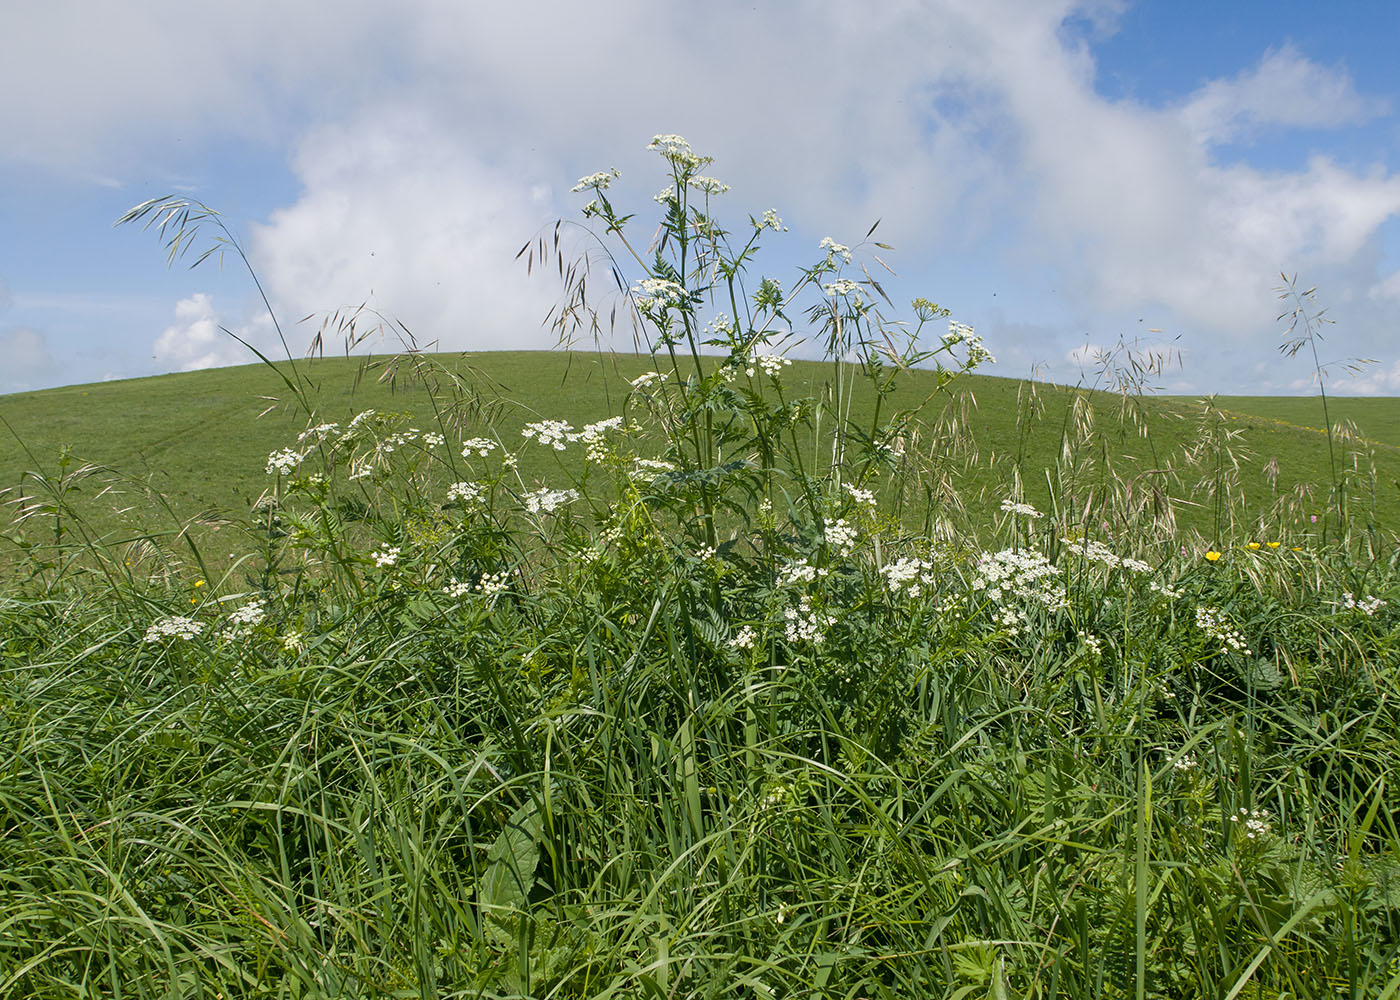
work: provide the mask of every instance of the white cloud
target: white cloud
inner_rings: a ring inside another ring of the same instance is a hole
[[[527,277],[525,263],[514,258],[522,245],[555,217],[548,187],[526,164],[493,164],[467,140],[443,128],[426,113],[394,108],[365,114],[352,125],[320,128],[301,143],[294,166],[304,192],[293,206],[275,212],[267,224],[254,227],[253,256],[282,312],[299,316],[355,307],[362,302],[405,325],[425,348],[432,340],[442,349],[550,347],[555,341],[540,325],[560,290],[553,272]]]
[[[114,5],[55,0],[47,3],[8,5],[0,45],[0,92],[30,96],[0,103],[0,134],[7,136],[0,159],[62,168],[91,183],[119,183],[105,172],[141,163],[143,149],[153,142],[168,144],[205,139],[275,141],[286,136],[294,121],[314,108],[319,115],[352,106],[381,87],[403,58],[401,20],[395,5],[353,0],[337,4],[332,17],[322,7],[267,0],[191,5],[174,0],[140,0]]]
[[[725,206],[738,216],[776,206],[798,238],[856,240],[881,216],[880,237],[903,251],[890,261],[928,293],[966,314],[956,289],[935,284],[953,259],[1015,276],[1029,305],[1001,325],[1015,343],[988,341],[1004,363],[1055,360],[1086,337],[1105,343],[1146,323],[1182,333],[1192,365],[1239,380],[1273,350],[1276,276],[1283,269],[1325,283],[1333,301],[1400,296],[1399,278],[1376,275],[1378,228],[1400,213],[1400,177],[1382,166],[1362,171],[1318,155],[1299,168],[1275,170],[1217,158],[1219,144],[1277,130],[1365,123],[1387,112],[1384,102],[1358,92],[1345,70],[1316,64],[1296,45],[1240,56],[1258,61],[1168,107],[1105,99],[1095,89],[1094,47],[1065,25],[1093,21],[1098,38],[1111,32],[1122,3],[1063,0],[896,0],[869,7],[817,0],[795,17],[790,7],[716,0],[699,19],[687,8],[619,0],[600,18],[596,9],[557,0],[470,8],[428,0],[389,4],[349,0],[329,19],[320,8],[253,0],[235,7],[143,0],[109,8],[61,0],[18,7],[0,44],[0,87],[44,97],[0,105],[5,157],[111,176],[180,140],[206,149],[213,140],[289,147],[301,193],[254,228],[249,250],[285,318],[369,302],[447,349],[550,345],[538,322],[557,296],[557,281],[525,278],[514,252],[561,208],[582,203],[562,194],[580,174],[616,165],[624,169],[618,204],[649,213],[656,160],[640,150],[652,132],[679,131],[717,160],[713,173],[735,186]],[[172,365],[247,360],[195,296],[161,340]],[[1358,353],[1394,352],[1379,307],[1348,327]],[[1032,321],[1053,287],[1062,312],[1048,325]],[[648,213],[631,230],[645,244]]]
[[[1205,145],[1246,137],[1264,126],[1315,128],[1333,128],[1362,123],[1386,112],[1385,102],[1358,94],[1346,72],[1316,65],[1290,44],[1267,52],[1257,66],[1228,80],[1215,79],[1197,91],[1181,109],[1181,116],[1198,143]]]
[[[279,356],[276,349],[276,334],[266,312],[234,327],[222,322],[209,295],[198,293],[177,302],[175,308],[175,322],[164,330],[154,342],[152,353],[165,370],[189,371],[256,361],[256,356],[225,329],[275,360]]]

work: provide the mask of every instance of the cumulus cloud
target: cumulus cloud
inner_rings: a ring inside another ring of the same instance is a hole
[[[249,247],[281,313],[291,318],[366,302],[446,349],[550,345],[539,324],[558,287],[526,276],[512,257],[523,241],[576,202],[554,201],[580,174],[620,166],[620,205],[649,211],[655,160],[640,150],[652,132],[679,131],[713,156],[737,214],[777,207],[797,237],[854,242],[881,216],[880,236],[904,251],[891,262],[962,314],[970,311],[936,281],[953,260],[1014,272],[1032,302],[1055,286],[1064,309],[1047,339],[1027,312],[997,324],[1024,341],[989,344],[1002,359],[1061,362],[1072,345],[1132,332],[1139,317],[1179,334],[1192,364],[1239,378],[1272,350],[1275,278],[1281,269],[1326,282],[1336,302],[1370,298],[1377,309],[1353,314],[1357,353],[1377,353],[1391,341],[1379,305],[1400,296],[1399,279],[1379,273],[1378,231],[1400,212],[1400,177],[1386,167],[1357,168],[1320,155],[1291,170],[1222,159],[1222,145],[1277,131],[1367,123],[1390,109],[1359,91],[1344,69],[1317,64],[1297,45],[1243,55],[1256,61],[1170,105],[1107,99],[1096,91],[1093,42],[1072,27],[1092,20],[1097,38],[1112,32],[1117,3],[1068,0],[900,0],[868,7],[818,0],[794,18],[789,7],[716,0],[698,20],[687,8],[619,0],[602,19],[593,8],[556,0],[473,9],[423,0],[393,6],[349,0],[328,20],[319,9],[254,0],[233,8],[150,0],[73,15],[74,0],[21,6],[0,46],[0,85],[46,98],[0,106],[7,157],[115,171],[149,141],[236,139],[290,148],[300,194],[255,227]],[[213,336],[212,306],[193,297],[160,342],[178,366],[246,359],[234,342]]]
[[[549,187],[528,164],[489,163],[487,154],[463,136],[447,131],[424,112],[394,108],[363,115],[352,125],[321,128],[303,140],[293,164],[304,191],[297,201],[254,229],[253,256],[280,307],[290,316],[326,313],[364,303],[408,328],[423,348],[435,341],[440,349],[552,347],[555,339],[540,327],[560,287],[552,274],[528,278],[524,263],[514,259],[521,246],[556,216]]]
[[[266,313],[232,327],[223,322],[209,295],[197,293],[177,302],[174,310],[175,322],[166,328],[153,343],[153,356],[167,370],[188,371],[253,362],[257,358],[229,332],[271,357],[276,358],[276,336],[271,319]]]
[[[0,37],[0,91],[30,97],[0,102],[0,132],[6,136],[0,162],[8,160],[66,169],[97,183],[119,183],[98,173],[139,164],[146,144],[215,138],[275,142],[284,138],[302,115],[336,113],[381,88],[405,56],[398,44],[403,23],[395,6],[359,0],[337,4],[333,18],[320,7],[259,0],[228,4],[189,5],[175,0],[141,0],[115,5],[56,0],[52,3],[11,5],[6,11],[6,30]]]

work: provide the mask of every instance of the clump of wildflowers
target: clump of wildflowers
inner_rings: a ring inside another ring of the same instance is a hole
[[[1251,654],[1246,638],[1231,624],[1225,614],[1220,608],[1209,606],[1197,606],[1195,610],[1195,621],[1197,627],[1208,635],[1220,641],[1226,651],[1232,650],[1245,655]]]
[[[650,151],[655,151],[672,162],[687,169],[693,169],[703,164],[707,160],[694,154],[688,141],[678,134],[657,134],[645,148]]]
[[[623,417],[617,416],[586,425],[581,432],[567,434],[568,442],[583,442],[586,447],[587,460],[596,462],[604,459],[607,454],[604,435],[608,431],[617,429],[622,426]],[[557,444],[555,448],[561,450]]]
[[[774,355],[759,355],[755,360],[756,365],[768,376],[776,379],[781,373],[784,368],[791,365],[791,360],[785,357]],[[751,366],[747,371],[751,378],[754,373],[754,370]]]
[[[512,574],[510,571],[503,571],[493,574],[483,574],[476,587],[477,592],[488,597],[494,597],[505,591],[509,587]]]
[[[620,177],[620,173],[615,167],[607,171],[602,171],[580,178],[575,186],[571,190],[572,194],[590,190],[601,191],[607,189],[614,178]]]
[[[1052,610],[1065,606],[1065,591],[1056,579],[1057,571],[1044,554],[1034,549],[1008,549],[993,553],[984,553],[978,561],[972,587],[973,591],[985,591],[987,597],[995,603],[1007,595],[1035,601]]]
[[[812,582],[821,577],[825,577],[829,572],[825,569],[811,566],[804,558],[786,564],[779,569],[777,577],[777,584],[781,587],[788,587]]]
[[[304,454],[289,448],[285,448],[269,454],[266,465],[266,473],[270,475],[275,474],[279,476],[292,474],[298,468],[304,458]]]
[[[1007,498],[1002,503],[1000,509],[1005,512],[1034,519],[1041,517],[1041,512],[1037,510],[1034,506]]]
[[[396,546],[390,546],[384,545],[378,551],[374,552],[371,557],[378,568],[389,568],[395,566],[401,553],[401,549]]]
[[[148,643],[158,642],[172,638],[187,640],[193,639],[202,633],[204,628],[203,624],[184,616],[169,616],[150,623],[143,640]]]
[[[876,499],[873,491],[859,487],[846,483],[843,488],[856,504],[869,508],[873,510],[876,505]]]
[[[447,499],[449,503],[455,502],[464,506],[472,504],[480,500],[483,490],[481,484],[473,482],[457,482],[450,486],[447,493]]]
[[[1349,610],[1359,610],[1369,617],[1373,616],[1382,608],[1386,606],[1388,602],[1374,596],[1368,596],[1357,600],[1351,592],[1344,592],[1340,601],[1332,602],[1335,606]]]
[[[480,457],[488,457],[490,452],[497,447],[496,443],[490,439],[479,437],[473,437],[462,442],[462,457],[469,458],[474,454]]]
[[[323,443],[329,436],[339,430],[339,423],[329,422],[310,427],[299,435],[296,443],[300,444],[310,440],[315,444]]]
[[[638,308],[644,310],[657,306],[664,307],[679,305],[687,300],[689,296],[685,289],[675,282],[665,279],[647,278],[639,281],[632,291]]]
[[[1066,551],[1079,555],[1090,561],[1098,562],[1110,568],[1123,568],[1135,573],[1151,572],[1152,567],[1145,562],[1131,557],[1120,557],[1101,542],[1091,539],[1087,541],[1068,541],[1065,545]]]
[[[246,638],[256,626],[264,622],[266,618],[266,605],[263,599],[259,598],[251,601],[229,614],[226,625],[220,632],[221,637],[227,640],[236,640]]]
[[[1247,840],[1255,840],[1261,838],[1271,832],[1271,825],[1268,810],[1251,810],[1242,806],[1238,811],[1229,817],[1229,821],[1239,825]]]
[[[708,195],[716,195],[725,193],[730,190],[729,185],[724,184],[712,177],[694,175],[688,178],[688,182],[691,187]]]
[[[835,624],[835,618],[827,613],[814,610],[811,606],[811,598],[803,594],[796,608],[790,607],[784,610],[785,625],[785,638],[789,644],[806,643],[813,645],[821,645],[824,638],[824,630]]]
[[[553,447],[557,451],[564,451],[570,435],[574,429],[570,424],[562,420],[546,420],[542,421],[527,423],[521,432],[523,437],[535,440],[544,445]]]
[[[970,370],[984,362],[995,363],[995,357],[985,348],[982,338],[975,334],[971,326],[950,320],[948,333],[942,337],[943,347],[950,348],[960,345],[965,346],[967,357],[966,365]]]
[[[523,503],[526,511],[533,514],[551,514],[565,504],[575,501],[579,498],[578,492],[572,489],[556,490],[544,488],[526,494],[523,498]]]
[[[911,597],[917,597],[922,590],[932,585],[935,579],[933,562],[914,558],[901,558],[882,567],[881,572],[886,578],[888,588],[892,595],[906,594]]]
[[[454,599],[458,599],[472,592],[473,588],[470,583],[466,583],[459,581],[455,576],[449,578],[449,583],[442,588],[441,592],[447,596]]]
[[[858,540],[858,534],[855,528],[847,523],[845,519],[840,519],[833,521],[823,521],[823,532],[827,545],[833,550],[844,556],[850,555],[854,549]]]
[[[846,263],[850,263],[852,259],[850,247],[839,243],[830,237],[824,237],[820,243],[820,249],[826,252],[826,264],[833,264],[835,256],[840,256]]]

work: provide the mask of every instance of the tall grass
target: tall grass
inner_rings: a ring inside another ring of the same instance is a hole
[[[1210,429],[1199,452],[1162,457],[1171,477],[1208,476],[1216,537],[1172,534],[1171,494],[1080,461],[1123,429],[1082,408],[1067,426],[1042,512],[1020,467],[1001,496],[959,508],[939,483],[949,463],[987,460],[958,447],[973,411],[876,408],[869,424],[850,419],[857,378],[882,399],[912,361],[939,364],[938,390],[951,392],[982,349],[969,329],[953,326],[933,357],[896,348],[873,277],[843,278],[847,248],[831,243],[803,279],[832,364],[829,392],[795,399],[776,349],[796,335],[794,298],[770,282],[741,285],[768,217],[736,248],[711,219],[702,161],[675,137],[657,137],[670,176],[661,241],[633,258],[645,276],[622,302],[652,339],[657,371],[632,383],[615,419],[576,429],[544,418],[510,440],[451,422],[415,429],[382,412],[334,423],[316,417],[266,463],[269,488],[250,524],[258,552],[215,576],[189,559],[148,575],[94,539],[83,570],[33,572],[1,602],[0,995],[142,997],[1390,997],[1400,992],[1400,838],[1392,789],[1399,776],[1395,544],[1266,534],[1237,515],[1229,434]],[[607,238],[624,230],[598,174],[581,182]],[[435,410],[448,415],[469,389],[443,378]],[[566,287],[566,314],[589,316],[586,289]],[[528,475],[529,457],[561,458],[554,472]],[[63,513],[61,487],[32,516]],[[920,299],[920,323],[947,317]]]

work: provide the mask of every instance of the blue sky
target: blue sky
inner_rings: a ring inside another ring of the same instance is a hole
[[[132,204],[169,193],[199,199],[218,210],[243,241],[296,351],[310,342],[318,316],[366,302],[446,350],[550,347],[555,341],[540,323],[560,289],[513,260],[521,244],[560,216],[578,218],[577,177],[614,166],[623,173],[613,192],[645,230],[662,164],[643,149],[655,132],[682,133],[732,188],[716,209],[735,224],[775,207],[790,230],[767,243],[755,269],[791,283],[825,235],[854,245],[878,217],[897,278],[883,283],[898,302],[925,295],[976,328],[998,360],[991,373],[1094,382],[1094,353],[1125,341],[1181,357],[1157,382],[1165,392],[1315,392],[1308,366],[1279,356],[1279,272],[1314,285],[1334,324],[1322,328],[1331,393],[1400,394],[1400,76],[1390,51],[1400,34],[1400,4],[1294,4],[1037,0],[895,0],[879,5],[710,3],[699,20],[686,7],[618,0],[603,9],[548,0],[520,6],[346,0],[330,13],[263,0],[219,6],[148,0],[114,6],[57,0],[11,10],[0,46],[0,84],[11,97],[0,110],[0,392],[251,361],[221,326],[268,350],[276,336],[249,279],[235,262],[168,269],[155,236],[111,223]],[[1342,370],[1349,358],[1375,358],[1356,378]]]

